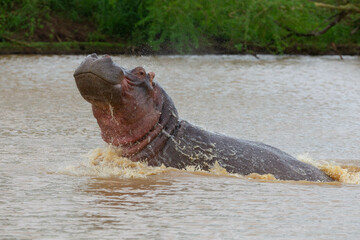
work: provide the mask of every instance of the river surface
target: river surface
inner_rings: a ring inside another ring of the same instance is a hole
[[[296,56],[261,56],[259,60],[251,56],[170,56],[148,57],[114,56],[114,60],[128,69],[141,65],[157,74],[155,78],[173,99],[182,118],[210,130],[245,139],[260,141],[275,146],[305,161],[328,166],[339,181],[333,184],[263,180],[221,173],[209,173],[140,166],[120,165],[125,162],[103,143],[96,121],[92,115],[90,104],[84,101],[78,92],[72,74],[85,56],[2,55],[0,62],[0,239],[360,239],[360,57],[344,57],[343,61],[333,56],[314,57]],[[106,158],[107,164],[99,165]]]

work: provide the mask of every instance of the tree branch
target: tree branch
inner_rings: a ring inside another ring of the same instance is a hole
[[[334,20],[329,23],[326,27],[319,31],[313,31],[309,33],[301,33],[291,29],[289,27],[285,26],[283,26],[277,22],[275,23],[277,24],[281,27],[290,32],[290,34],[286,36],[286,38],[292,36],[292,35],[306,37],[317,36],[321,35],[325,33],[334,26],[347,16],[349,12],[345,11],[343,11],[338,14],[334,16],[336,16]]]
[[[326,8],[339,10],[344,11],[355,12],[360,13],[360,6],[356,6],[358,5],[347,3],[349,4],[341,5],[337,6],[323,3],[318,2],[314,2],[315,6],[317,7],[321,7]]]

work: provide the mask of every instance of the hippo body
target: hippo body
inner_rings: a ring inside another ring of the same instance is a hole
[[[110,144],[122,147],[122,155],[134,161],[144,161],[153,166],[159,166],[163,164],[168,167],[183,169],[188,166],[194,166],[198,169],[209,170],[216,162],[230,173],[237,173],[243,175],[247,175],[251,173],[270,174],[281,180],[301,180],[326,182],[334,180],[315,167],[297,160],[288,154],[276,148],[262,143],[238,139],[215,133],[210,132],[195,126],[179,117],[173,102],[159,84],[153,81],[155,74],[151,72],[147,74],[143,68],[139,67],[129,71],[117,65],[107,56],[99,58],[94,54],[87,57],[77,69],[74,75],[78,89],[83,97],[92,104],[93,112],[102,132],[103,139]]]
[[[259,142],[249,141],[233,138],[220,134],[213,133],[199,128],[185,121],[180,121],[180,127],[169,139],[160,153],[149,162],[157,166],[162,164],[176,168],[182,169],[190,165],[206,170],[214,166],[215,161],[230,173],[238,173],[242,175],[247,175],[252,173],[265,174],[273,174],[277,179],[284,180],[330,181],[332,180],[317,168],[299,161],[288,154],[276,148]]]
[[[184,120],[179,119],[177,112],[173,103],[169,96],[163,91],[164,102],[167,110],[163,112],[161,119],[169,119],[168,122],[161,122],[164,126],[163,130],[154,140],[138,153],[129,158],[148,162],[150,166],[159,166],[163,164],[168,167],[183,169],[189,166],[195,166],[196,169],[209,170],[216,162],[230,173],[237,173],[243,175],[247,175],[252,173],[265,174],[273,174],[277,179],[284,180],[297,180],[318,181],[327,182],[333,180],[317,168],[308,164],[299,161],[290,155],[274,147],[258,142],[239,139],[208,131],[194,125]]]

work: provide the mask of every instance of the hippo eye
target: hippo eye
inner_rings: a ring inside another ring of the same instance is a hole
[[[146,76],[146,72],[142,69],[138,70],[138,74],[137,72],[138,76],[142,77]]]
[[[131,71],[131,72],[138,77],[142,79],[143,78],[146,76],[145,68],[144,70],[142,67],[138,67],[134,69]]]

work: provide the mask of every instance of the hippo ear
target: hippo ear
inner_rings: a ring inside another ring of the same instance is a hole
[[[152,72],[147,73],[149,74],[149,79],[151,86],[153,83],[153,79],[155,78],[155,74],[156,73]]]

